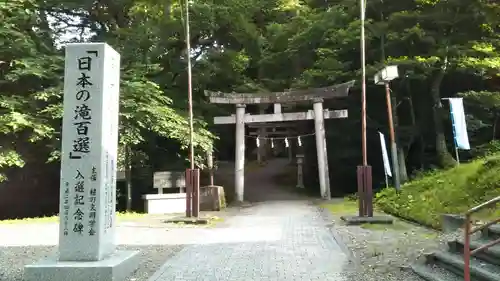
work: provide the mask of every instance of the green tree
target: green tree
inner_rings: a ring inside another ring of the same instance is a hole
[[[479,71],[491,70],[498,66],[499,55],[494,51],[498,43],[498,19],[491,16],[498,10],[498,4],[492,4],[491,1],[469,0],[432,1],[420,0],[413,2],[399,11],[392,12],[389,16],[387,38],[388,51],[391,55],[390,61],[406,65],[409,69],[409,74],[424,78],[423,82],[428,83],[432,105],[433,121],[435,134],[437,161],[440,166],[447,167],[456,163],[448,151],[443,124],[444,113],[441,100],[442,84],[444,76],[459,72],[477,73]],[[392,5],[392,1],[385,1],[385,5]]]

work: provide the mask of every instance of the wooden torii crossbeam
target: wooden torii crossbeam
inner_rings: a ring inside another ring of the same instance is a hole
[[[252,115],[250,114],[245,114],[244,121],[246,123],[278,122],[296,121],[307,120],[314,120],[314,114],[313,110],[310,110],[306,112],[280,113]],[[323,119],[329,119],[348,118],[348,110],[333,110],[335,111],[323,110]],[[214,124],[236,124],[236,118],[235,114],[230,116],[222,116],[214,117]]]
[[[209,97],[210,103],[221,104],[264,104],[287,103],[312,101],[316,99],[327,99],[345,97],[348,95],[349,89],[353,86],[355,81],[353,80],[348,82],[331,86],[320,88],[290,90],[282,92],[256,93],[230,93],[210,91],[205,91],[205,95]]]
[[[321,196],[325,199],[330,199],[330,184],[328,166],[326,140],[324,126],[324,119],[347,118],[348,113],[347,110],[336,110],[332,111],[323,109],[323,100],[327,99],[343,97],[347,97],[350,87],[354,86],[354,81],[321,88],[294,90],[290,90],[282,92],[260,93],[226,93],[222,92],[204,91],[211,103],[220,104],[236,104],[236,114],[229,116],[222,116],[214,117],[214,124],[236,124],[235,171],[235,187],[236,201],[242,202],[244,198],[244,174],[245,152],[245,123],[256,123],[297,121],[306,120],[314,120],[315,126],[315,134],[317,151],[319,180]],[[281,112],[281,103],[297,103],[300,102],[313,102],[313,109],[305,112],[299,112],[285,113]],[[245,110],[246,104],[274,104],[274,114],[256,114],[258,115],[245,114]]]

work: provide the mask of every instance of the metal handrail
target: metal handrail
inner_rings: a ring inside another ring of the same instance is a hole
[[[464,281],[471,281],[470,270],[470,262],[471,256],[477,253],[485,250],[497,244],[500,244],[500,239],[491,242],[483,245],[471,251],[470,246],[471,239],[471,235],[488,227],[497,223],[500,223],[500,218],[498,218],[485,224],[478,227],[472,228],[472,223],[471,218],[473,214],[483,209],[494,205],[500,202],[500,196],[495,198],[484,203],[474,207],[465,213],[466,219],[465,225],[464,242]]]

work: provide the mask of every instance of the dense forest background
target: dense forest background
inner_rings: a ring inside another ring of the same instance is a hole
[[[120,166],[133,181],[134,195],[150,188],[153,170],[183,169],[187,164],[188,129],[187,116],[187,56],[185,40],[185,3],[174,0],[78,0],[1,0],[0,5],[0,168],[3,182],[0,189],[9,189],[1,195],[29,194],[25,186],[33,186],[58,200],[59,173],[58,152],[60,147],[64,50],[62,46],[65,42],[95,41],[108,43],[121,53]],[[348,99],[327,101],[324,108],[349,110],[349,119],[326,121],[332,193],[336,195],[356,191],[355,170],[361,162],[360,82],[360,8],[358,0],[198,0],[190,2],[191,55],[193,66],[196,162],[204,167],[206,151],[213,147],[218,160],[234,160],[234,126],[213,126],[213,116],[234,114],[234,107],[209,104],[204,94],[204,90],[246,92],[281,91],[292,88],[313,88],[356,80]],[[368,161],[374,168],[375,185],[383,186],[383,171],[378,132],[388,134],[384,87],[373,84],[372,75],[385,64],[399,64],[400,78],[391,83],[393,103],[402,179],[406,180],[420,171],[454,165],[452,132],[447,105],[441,98],[464,96],[472,151],[461,152],[461,160],[498,150],[500,106],[500,6],[496,0],[368,0],[366,9],[368,146]],[[314,138],[304,138],[307,163],[306,179],[308,188],[317,189]],[[49,201],[41,210],[48,212],[53,208]],[[307,134],[314,127],[304,129]]]

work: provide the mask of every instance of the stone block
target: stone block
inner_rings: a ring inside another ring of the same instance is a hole
[[[225,195],[223,186],[218,186],[212,185],[214,186],[208,186],[200,187],[200,210],[205,211],[220,211],[226,207]]]
[[[172,194],[147,194],[142,196],[145,206],[145,212],[148,214],[162,214],[181,213],[185,212],[186,206],[186,193],[174,193]]]
[[[136,269],[139,263],[139,258],[138,251],[116,251],[107,257],[99,261],[90,261],[86,262],[78,261],[60,261],[55,257],[42,260],[34,264],[25,266],[24,275],[24,281],[123,281]]]
[[[147,194],[142,196],[145,206],[146,213],[151,214],[161,214],[184,213],[186,206],[186,193],[175,193],[171,194]],[[223,186],[205,186],[200,188],[200,211],[219,211],[225,208],[226,204],[224,190]]]
[[[456,214],[442,214],[441,217],[443,231],[446,233],[454,232],[464,227],[466,222],[466,220],[465,216]]]

